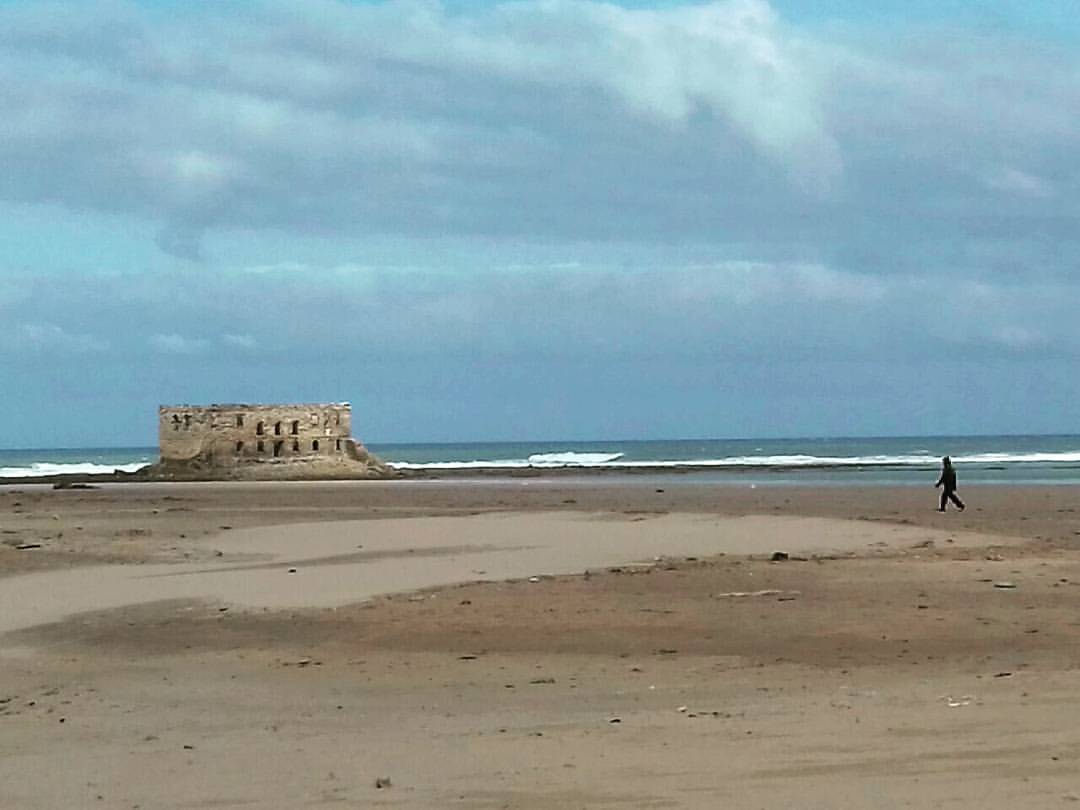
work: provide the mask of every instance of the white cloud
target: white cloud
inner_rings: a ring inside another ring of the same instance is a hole
[[[247,350],[252,350],[258,347],[258,341],[253,337],[249,335],[227,334],[223,334],[222,339],[223,343],[229,347]]]
[[[150,346],[156,351],[167,354],[187,355],[200,353],[206,351],[211,344],[208,340],[201,338],[190,338],[174,333],[166,334],[161,333],[152,335],[149,339]]]
[[[66,355],[105,352],[109,346],[108,341],[90,334],[71,332],[53,323],[46,322],[20,323],[9,337],[9,347],[21,350],[53,352]]]
[[[1054,196],[1055,192],[1052,182],[1035,175],[1012,167],[1003,167],[984,174],[983,181],[987,188],[1020,196],[1038,199],[1047,199]]]

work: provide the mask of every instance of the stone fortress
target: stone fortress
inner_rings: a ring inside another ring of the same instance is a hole
[[[159,407],[158,422],[160,461],[149,470],[153,477],[258,479],[265,478],[380,478],[393,476],[393,470],[368,452],[351,434],[351,407],[349,403],[328,404],[215,404],[207,406],[167,405]]]

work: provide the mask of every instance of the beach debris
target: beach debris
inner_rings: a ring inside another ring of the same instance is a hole
[[[787,552],[781,551],[774,551],[769,559],[774,562],[785,561],[789,560],[790,556]]]
[[[607,722],[610,724],[620,724],[622,721],[620,717],[610,717]]]
[[[674,655],[678,653],[678,649],[666,648],[661,648],[656,650],[656,654],[661,655]]]
[[[297,573],[297,568],[293,567],[290,567],[287,572],[289,574],[293,574]]]
[[[995,673],[994,678],[1008,678],[1013,677],[1013,673],[1010,671],[1004,671],[1002,672]]]
[[[970,695],[955,697],[946,694],[942,699],[949,708],[955,708],[967,706],[974,702],[975,698]]]
[[[303,668],[314,665],[315,666],[321,666],[322,662],[318,660],[315,660],[309,657],[303,657],[291,662],[287,661],[282,663],[282,666],[294,666],[298,668]]]
[[[714,598],[739,598],[754,597],[777,596],[785,598],[792,598],[802,593],[798,591],[785,591],[774,589],[763,589],[755,591],[736,591],[713,594]]]
[[[527,580],[531,583],[537,583],[541,581],[541,578],[538,576],[530,576]]]
[[[530,680],[529,683],[533,685],[552,684],[556,684],[556,679],[552,677],[544,677]]]
[[[986,554],[985,559],[988,561],[996,562],[1000,562],[1004,561],[1004,557],[1001,555],[996,553]]]
[[[25,543],[22,543],[15,546],[15,550],[29,550],[42,548],[42,544],[34,542],[29,542]]]
[[[688,711],[688,707],[684,705],[677,708],[677,712],[681,713],[685,713]]]
[[[392,787],[392,782],[389,776],[381,776],[376,778],[375,783],[375,788],[380,790]]]
[[[935,543],[933,539],[927,539],[916,543],[911,546],[912,549],[930,549],[934,547]]]
[[[478,656],[474,654],[466,654],[457,657],[457,660],[466,661],[477,660]]]
[[[1008,581],[998,581],[993,583],[993,587],[996,589],[1007,590],[1015,589],[1018,587],[1015,583]]]

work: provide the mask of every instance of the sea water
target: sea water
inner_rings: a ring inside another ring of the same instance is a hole
[[[966,436],[847,438],[632,440],[452,443],[368,444],[370,450],[399,469],[420,472],[465,474],[484,471],[556,470],[586,473],[600,469],[611,475],[642,475],[705,482],[819,484],[933,484],[943,455],[951,455],[962,482],[1015,484],[1080,483],[1080,435],[1051,436]],[[0,478],[121,470],[131,472],[158,459],[155,447],[31,450],[0,450]]]

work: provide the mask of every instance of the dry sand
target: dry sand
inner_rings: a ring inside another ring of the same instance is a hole
[[[798,489],[542,479],[529,481],[107,486],[96,490],[0,489],[0,808],[590,807],[1059,807],[1080,800],[1080,735],[1073,718],[1080,691],[1080,490],[1067,488],[968,488],[968,512],[937,514],[932,489]]]

